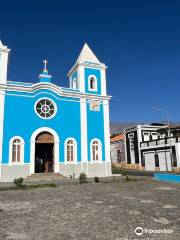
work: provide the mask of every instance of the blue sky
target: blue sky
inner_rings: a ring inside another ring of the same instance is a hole
[[[0,39],[12,49],[10,56],[8,75],[8,80],[13,80],[31,82],[37,82],[39,74],[42,68],[42,59],[47,58],[49,62],[48,67],[49,71],[53,76],[53,82],[61,86],[68,86],[69,83],[66,75],[68,71],[74,63],[84,43],[87,42],[98,58],[108,66],[107,79],[108,93],[113,96],[110,106],[110,113],[111,121],[116,122],[148,122],[166,120],[165,113],[152,111],[153,106],[160,107],[168,110],[172,121],[180,121],[180,110],[179,112],[180,93],[180,2],[173,0],[156,0],[147,1],[143,0],[109,1],[94,0],[88,1],[34,0],[28,1],[16,0],[12,1],[8,0],[4,1],[0,1],[1,10],[0,19]]]

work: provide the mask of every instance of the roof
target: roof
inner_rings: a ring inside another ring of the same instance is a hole
[[[100,61],[98,59],[87,44],[88,43],[85,43],[77,60],[76,63],[78,63],[82,61],[85,62],[95,63],[100,64]]]
[[[122,133],[123,134],[119,134],[115,136],[111,137],[110,142],[115,142],[119,141],[124,140],[124,134]]]

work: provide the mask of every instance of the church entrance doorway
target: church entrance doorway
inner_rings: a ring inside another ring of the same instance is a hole
[[[43,173],[54,172],[54,139],[53,135],[48,132],[43,132],[39,134],[38,134],[35,141],[35,173]]]

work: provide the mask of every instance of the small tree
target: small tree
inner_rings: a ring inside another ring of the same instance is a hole
[[[83,183],[85,183],[87,178],[86,174],[83,172],[82,172],[79,177],[79,180],[80,184]]]
[[[14,184],[19,187],[21,187],[24,179],[21,177],[19,178],[15,178],[14,180]]]

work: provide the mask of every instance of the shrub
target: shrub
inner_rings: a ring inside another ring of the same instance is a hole
[[[100,182],[99,177],[95,176],[97,177],[94,177],[94,181],[95,183],[99,183]]]
[[[14,184],[19,187],[22,186],[23,180],[25,180],[21,177],[19,178],[15,178],[14,180]]]
[[[87,178],[86,174],[82,172],[79,177],[79,180],[80,184],[83,183],[85,183]]]
[[[129,176],[127,174],[125,180],[131,180]]]

